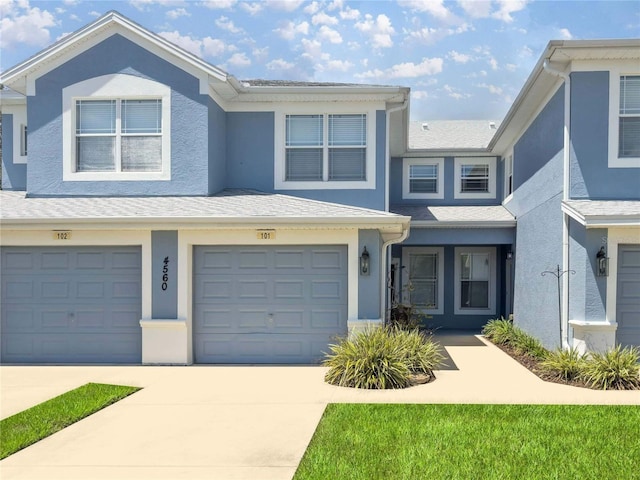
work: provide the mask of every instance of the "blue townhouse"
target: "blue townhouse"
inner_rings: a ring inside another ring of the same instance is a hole
[[[1,306],[0,359],[3,363],[316,363],[335,338],[383,322],[393,303],[411,303],[425,315],[427,325],[452,329],[478,329],[490,318],[513,315],[516,322],[550,347],[574,345],[584,350],[599,350],[617,343],[640,345],[640,42],[636,40],[551,42],[503,122],[408,121],[408,87],[254,80],[242,82],[113,11],[2,74],[2,191],[0,195]],[[555,279],[540,273],[558,268],[563,271],[559,293]]]

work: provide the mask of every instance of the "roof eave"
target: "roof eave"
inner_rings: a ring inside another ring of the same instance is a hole
[[[516,220],[494,221],[431,221],[417,220],[411,222],[411,226],[415,228],[512,228],[516,227]]]
[[[640,215],[586,215],[580,212],[566,203],[562,203],[561,210],[582,225],[589,229],[594,228],[627,227],[640,227]]]

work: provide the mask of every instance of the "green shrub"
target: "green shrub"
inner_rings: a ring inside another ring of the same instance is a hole
[[[605,390],[609,389],[622,390],[640,389],[640,366],[638,363],[640,359],[640,349],[633,347],[627,347],[623,348],[619,345],[614,348],[604,353],[592,353],[587,361],[586,361],[580,377],[592,388]]]
[[[515,333],[514,334],[515,327],[511,321],[503,318],[495,319],[489,320],[482,330],[482,333],[493,342],[500,345],[504,345],[509,343],[513,340]]]
[[[534,358],[541,360],[547,356],[548,352],[542,345],[538,339],[528,334],[522,330],[514,326],[513,336],[509,343],[519,355],[528,355]]]
[[[550,377],[566,381],[570,381],[578,378],[584,367],[586,359],[586,355],[581,353],[575,348],[565,349],[559,348],[556,350],[548,353],[546,357],[540,364],[542,371]]]
[[[433,376],[433,370],[442,360],[438,347],[416,330],[408,331],[391,327],[372,328],[356,334],[350,339],[344,339],[336,344],[330,345],[331,353],[327,354],[323,364],[329,368],[324,380],[334,385],[368,389],[404,388],[410,386],[413,373],[423,373]]]

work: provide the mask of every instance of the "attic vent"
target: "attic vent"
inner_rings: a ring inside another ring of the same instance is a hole
[[[421,127],[423,131],[428,131],[429,129],[429,127],[428,123],[422,123]]]
[[[489,125],[491,129],[496,129],[496,125],[495,122],[489,122]]]

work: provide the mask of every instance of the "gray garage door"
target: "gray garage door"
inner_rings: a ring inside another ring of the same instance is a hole
[[[141,330],[139,323],[141,316],[141,255],[139,247],[3,247],[1,252],[2,284],[1,358],[3,363],[141,363]]]
[[[620,245],[618,255],[617,301],[617,312],[616,316],[618,325],[617,332],[617,342],[623,345],[629,345],[640,346],[640,245]]]
[[[322,357],[322,353],[337,335],[345,335],[347,330],[347,246],[290,246],[278,247],[228,246],[200,246],[194,248],[194,354],[196,363],[317,363]]]

